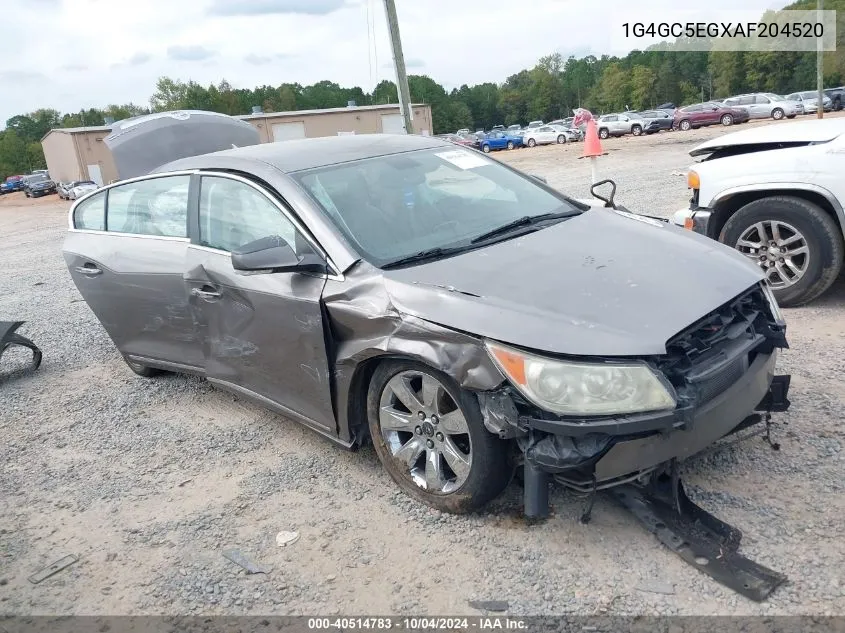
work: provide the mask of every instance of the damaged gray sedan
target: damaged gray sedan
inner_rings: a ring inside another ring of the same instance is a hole
[[[175,160],[144,175],[107,186],[74,203],[63,253],[75,284],[133,371],[149,378],[163,371],[193,373],[302,423],[348,449],[371,440],[387,472],[404,491],[432,507],[451,512],[473,511],[499,495],[519,468],[524,468],[526,514],[544,516],[550,478],[582,492],[606,489],[670,471],[672,466],[738,429],[769,421],[768,411],[785,409],[788,377],[774,377],[777,349],[786,346],[785,324],[760,271],[732,249],[661,222],[611,207],[590,207],[480,153],[433,138],[397,135],[356,135],[253,145]]]

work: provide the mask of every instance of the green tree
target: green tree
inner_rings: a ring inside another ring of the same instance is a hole
[[[631,72],[630,87],[631,101],[630,108],[638,110],[646,109],[655,105],[655,94],[656,74],[651,68],[641,65],[637,65],[632,68]]]

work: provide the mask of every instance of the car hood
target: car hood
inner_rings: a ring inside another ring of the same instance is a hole
[[[664,354],[668,339],[762,279],[762,272],[738,252],[715,241],[660,222],[607,209],[594,209],[539,231],[440,261],[384,272],[385,288],[397,310],[444,326],[523,347],[558,354],[593,356],[639,356]]]
[[[689,153],[693,157],[712,153],[730,147],[746,145],[762,145],[776,143],[818,143],[831,141],[845,132],[845,118],[793,122],[787,125],[777,124],[766,125],[728,134],[707,141],[693,148]]]

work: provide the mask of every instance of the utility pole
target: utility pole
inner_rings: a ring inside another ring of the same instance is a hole
[[[817,89],[818,93],[817,98],[817,118],[822,119],[824,114],[823,103],[824,92],[823,91],[823,37],[817,38]],[[821,23],[823,18],[823,0],[817,0],[818,22]]]
[[[410,101],[410,95],[399,31],[398,20],[394,0],[383,0],[387,19],[393,57],[397,80],[397,88],[400,108],[406,133],[413,134],[413,113]]]

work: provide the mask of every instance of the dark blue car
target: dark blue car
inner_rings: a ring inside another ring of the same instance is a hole
[[[488,153],[493,150],[510,149],[523,146],[523,140],[522,136],[512,134],[505,131],[494,131],[489,133],[482,138],[480,146],[483,152]]]
[[[11,192],[23,190],[24,186],[24,181],[22,176],[8,176],[4,182],[0,183],[0,194],[11,193]]]

